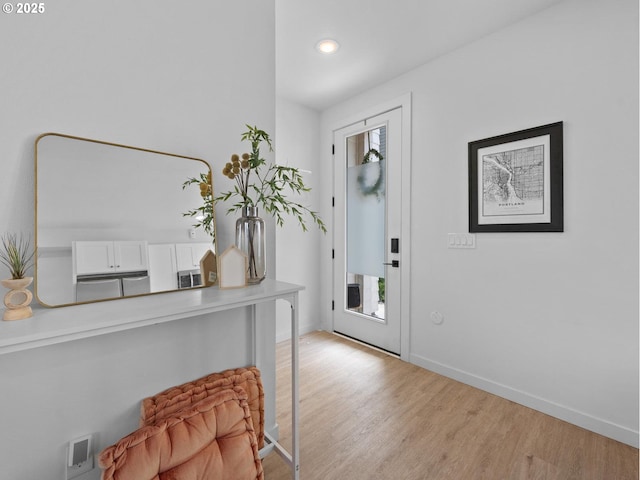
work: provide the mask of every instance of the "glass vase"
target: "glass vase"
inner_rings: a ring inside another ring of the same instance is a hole
[[[242,208],[242,215],[236,222],[236,234],[235,236],[236,246],[247,255],[248,262],[247,267],[247,284],[258,284],[266,277],[266,256],[265,233],[265,225],[263,219],[258,216],[258,207],[246,206]]]

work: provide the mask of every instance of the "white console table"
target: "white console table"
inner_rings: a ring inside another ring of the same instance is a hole
[[[299,390],[298,367],[298,294],[304,287],[292,284],[265,279],[261,284],[244,288],[224,290],[214,287],[186,290],[157,295],[122,299],[94,304],[86,304],[60,308],[46,308],[34,307],[34,317],[25,320],[0,322],[0,355],[103,335],[247,306],[251,307],[253,326],[253,361],[259,369],[256,336],[256,332],[259,328],[259,320],[256,316],[256,305],[281,299],[291,303],[291,350],[292,370],[291,375],[292,397],[292,451],[288,452],[276,441],[266,434],[267,445],[261,452],[261,457],[275,449],[292,468],[292,478],[299,480]]]

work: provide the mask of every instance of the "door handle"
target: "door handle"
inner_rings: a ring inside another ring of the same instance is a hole
[[[393,267],[398,268],[399,266],[399,261],[397,260],[392,260],[392,262],[388,263],[383,263],[383,265],[389,265]]]

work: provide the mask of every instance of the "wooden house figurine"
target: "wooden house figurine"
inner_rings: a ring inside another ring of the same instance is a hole
[[[216,254],[209,249],[204,254],[200,261],[200,267],[202,278],[202,284],[205,286],[211,286],[217,284],[217,263]]]
[[[247,286],[247,274],[248,262],[246,254],[233,244],[225,250],[218,258],[218,284],[220,289],[229,288],[237,288]]]

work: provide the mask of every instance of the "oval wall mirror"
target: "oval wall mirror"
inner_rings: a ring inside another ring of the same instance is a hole
[[[35,291],[38,301],[46,306],[62,306],[198,287],[205,283],[200,274],[200,260],[207,251],[216,252],[215,239],[201,228],[192,226],[199,220],[183,214],[204,205],[198,184],[182,186],[189,179],[211,174],[210,166],[202,159],[55,133],[45,133],[35,141],[36,213],[36,246]],[[215,219],[212,219],[213,232],[215,237]]]

